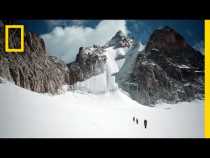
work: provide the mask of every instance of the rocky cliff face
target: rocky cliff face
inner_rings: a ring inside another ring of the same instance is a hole
[[[24,37],[25,35],[25,43],[24,41],[25,49],[25,53],[6,53],[4,49],[4,24],[0,31],[0,51],[1,55],[0,64],[0,76],[8,80],[13,82],[17,85],[30,90],[41,93],[49,92],[52,93],[56,93],[60,87],[68,81],[68,74],[67,76],[68,69],[64,63],[56,58],[48,56],[45,46],[44,41],[35,34],[29,32],[25,32]],[[20,43],[19,37],[20,35],[17,31],[11,30],[9,38],[10,47],[17,47]]]
[[[138,53],[134,65],[135,65],[124,81],[119,82],[121,88],[129,92],[131,97],[141,103],[145,105],[154,105],[159,101],[163,101],[169,103],[175,103],[179,101],[190,101],[197,98],[200,99],[203,97],[203,79],[204,71],[203,73],[204,58],[202,54],[193,48],[185,41],[183,37],[174,30],[166,26],[165,28],[154,31],[150,38],[148,43],[144,51]]]
[[[79,81],[83,81],[91,77],[99,74],[104,72],[106,61],[106,57],[104,54],[104,50],[103,48],[98,46],[93,46],[95,47],[88,47],[86,48],[80,47],[78,55],[77,53],[76,61],[68,64],[67,65],[69,69],[69,79],[70,77],[69,84],[71,85]]]

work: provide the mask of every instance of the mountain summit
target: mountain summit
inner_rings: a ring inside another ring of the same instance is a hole
[[[203,74],[204,56],[198,51],[192,48],[184,39],[180,34],[173,29],[169,27],[164,27],[164,28],[155,30],[150,37],[144,51],[138,53],[133,63],[126,61],[125,62],[128,66],[134,64],[133,68],[125,77],[125,73],[122,68],[117,76],[120,87],[129,93],[132,98],[145,105],[153,105],[161,101],[169,103],[175,103],[181,101],[190,101],[194,99],[203,99]]]
[[[129,37],[124,33],[120,30],[119,30],[106,45],[108,47],[120,48],[121,47],[131,47],[134,41],[133,39]]]

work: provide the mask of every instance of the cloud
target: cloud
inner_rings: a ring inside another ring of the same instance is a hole
[[[118,30],[120,30],[127,34],[129,33],[126,26],[126,21],[124,20],[105,20],[100,22],[99,22],[97,26],[95,28],[82,26],[80,25],[75,25],[64,27],[56,27],[49,33],[41,35],[41,36],[44,40],[46,45],[46,47],[50,55],[56,56],[60,58],[66,62],[67,63],[74,61],[78,52],[80,46],[85,47],[92,46],[93,44],[102,45],[104,44],[111,39]]]

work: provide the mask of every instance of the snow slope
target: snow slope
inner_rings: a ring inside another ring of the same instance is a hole
[[[142,50],[146,47],[141,43],[137,43],[135,47],[129,51],[128,52],[125,59],[124,58],[124,62],[118,74],[117,73],[117,78],[118,82],[122,82],[126,81],[129,75],[129,73],[131,73],[134,67],[136,61],[137,55],[140,53],[138,52],[144,51]]]
[[[41,138],[45,137],[56,138],[70,137],[79,138],[97,138],[101,137],[106,138],[115,138],[162,137],[203,137],[204,122],[203,117],[203,101],[199,100],[189,103],[185,102],[173,105],[161,104],[154,108],[143,106],[129,98],[124,92],[119,89],[115,91],[102,94],[83,94],[78,91],[72,92],[67,92],[63,94],[55,96],[45,95],[32,92],[14,85],[8,82],[0,83],[0,137],[3,138],[7,137],[11,138],[15,137],[28,138]],[[148,128],[144,130],[143,123],[144,118],[148,120]],[[133,115],[139,119],[139,124],[133,123]]]

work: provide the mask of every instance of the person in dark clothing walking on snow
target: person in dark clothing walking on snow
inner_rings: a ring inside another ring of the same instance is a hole
[[[138,124],[138,119],[136,119],[136,123]]]
[[[144,120],[144,127],[147,128],[147,120]]]
[[[135,117],[133,117],[133,123],[135,121]]]

